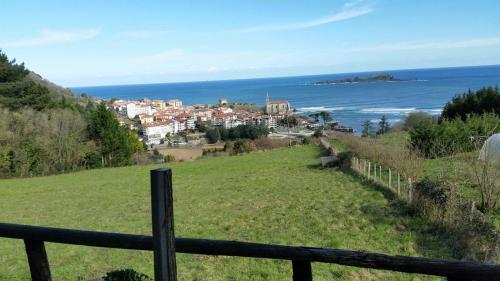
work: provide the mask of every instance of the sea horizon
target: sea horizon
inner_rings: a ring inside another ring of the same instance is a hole
[[[472,65],[450,66],[427,67],[405,68],[386,69],[378,70],[368,70],[348,72],[344,72],[342,71],[338,72],[322,73],[314,74],[292,75],[284,75],[270,76],[256,77],[225,79],[201,80],[177,81],[159,82],[130,83],[124,83],[96,85],[85,85],[69,86],[65,86],[65,88],[73,90],[76,89],[102,87],[127,86],[155,85],[172,84],[183,84],[194,83],[215,82],[238,81],[252,80],[271,79],[287,78],[308,77],[331,75],[351,75],[373,73],[385,73],[395,71],[406,71],[429,70],[449,69],[460,68],[472,68],[495,67],[499,67],[500,63],[493,64]]]

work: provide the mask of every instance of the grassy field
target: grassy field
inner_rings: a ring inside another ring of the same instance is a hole
[[[404,210],[385,196],[383,192],[350,175],[330,169],[322,170],[317,167],[320,150],[314,145],[292,148],[285,148],[240,156],[203,159],[190,162],[167,164],[173,169],[176,236],[184,237],[239,240],[292,245],[301,245],[373,251],[391,254],[446,258],[451,255],[444,243],[434,236],[431,228],[420,219],[406,215]],[[150,213],[149,170],[159,166],[135,166],[131,167],[86,171],[70,174],[37,178],[4,180],[0,181],[0,221],[91,230],[146,234],[151,234]],[[86,279],[101,276],[107,271],[120,268],[132,268],[152,276],[152,256],[150,252],[104,249],[88,247],[47,244],[47,250],[55,280],[77,280],[80,276]],[[178,268],[179,280],[291,280],[291,262],[224,257],[212,257],[178,254]],[[435,280],[430,277],[315,263],[313,267],[314,280]],[[30,280],[23,245],[21,241],[0,238],[0,280]]]

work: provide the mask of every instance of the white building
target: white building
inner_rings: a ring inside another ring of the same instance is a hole
[[[179,131],[179,122],[175,121],[169,122],[155,122],[147,124],[142,125],[142,131],[145,143],[148,145],[155,144],[160,144],[161,140],[165,138],[167,134],[177,134]]]
[[[260,125],[268,127],[269,129],[277,127],[279,119],[274,116],[270,115],[260,115],[262,116],[257,116],[252,118],[248,120],[248,123],[249,125],[258,126]]]
[[[140,114],[152,115],[157,111],[153,109],[149,105],[145,106],[138,104],[132,103],[128,103],[126,107],[126,113],[129,119],[130,118],[131,119]]]

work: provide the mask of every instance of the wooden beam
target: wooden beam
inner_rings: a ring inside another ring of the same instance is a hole
[[[472,280],[495,280],[500,274],[500,265],[461,261],[423,258],[406,256],[393,256],[375,253],[337,249],[288,246],[232,241],[185,238],[175,238],[176,252],[192,254],[223,256],[232,256],[316,262],[331,263],[359,267],[441,276],[451,278],[468,278]],[[144,250],[153,251],[153,240],[151,236],[125,234],[65,229],[0,223],[0,237],[19,239],[34,239],[49,242],[110,248]]]
[[[152,212],[153,244],[155,281],[176,281],[176,256],[174,228],[173,200],[172,191],[172,175],[170,169],[157,169],[151,171],[151,194]]]
[[[52,281],[49,263],[43,241],[37,240],[24,240],[25,247],[27,255],[31,276],[32,281]]]
[[[294,260],[293,262],[292,260],[293,279],[291,280],[296,281],[312,281],[312,275],[311,262],[299,261]]]

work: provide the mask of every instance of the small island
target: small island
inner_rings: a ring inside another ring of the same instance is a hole
[[[351,83],[371,82],[386,81],[400,81],[402,80],[396,78],[393,76],[389,74],[380,74],[371,76],[364,77],[360,77],[356,76],[352,78],[341,79],[335,80],[327,80],[315,82],[312,83],[312,85],[328,85],[332,84]]]

